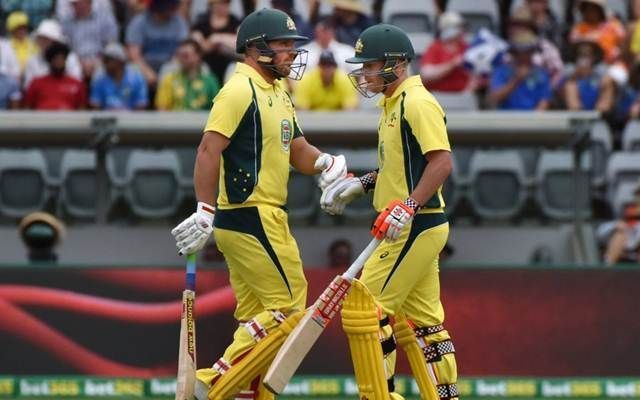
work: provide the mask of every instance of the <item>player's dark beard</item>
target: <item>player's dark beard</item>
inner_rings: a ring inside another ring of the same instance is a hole
[[[63,67],[58,67],[50,66],[50,74],[56,77],[61,77],[63,76],[65,72],[65,68]]]

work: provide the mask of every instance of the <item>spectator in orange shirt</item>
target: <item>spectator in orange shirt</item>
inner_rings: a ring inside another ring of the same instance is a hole
[[[625,37],[625,29],[621,22],[614,18],[607,18],[606,0],[580,0],[578,4],[578,8],[582,17],[582,21],[575,24],[572,28],[570,34],[570,41],[572,43],[583,40],[589,40],[596,41],[604,51],[605,59],[605,63],[612,64],[621,56],[621,50]]]
[[[425,87],[431,91],[454,92],[460,92],[467,89],[471,81],[471,73],[463,66],[463,56],[468,46],[464,38],[464,19],[456,12],[445,12],[438,19],[438,37],[427,49],[420,61],[421,66],[420,73]]]
[[[80,81],[70,76],[65,74],[66,60],[70,52],[69,47],[61,43],[54,43],[45,51],[45,58],[49,66],[49,74],[35,79],[31,83],[27,90],[25,101],[25,107],[38,110],[76,110],[85,108],[86,104],[86,90],[84,84]]]

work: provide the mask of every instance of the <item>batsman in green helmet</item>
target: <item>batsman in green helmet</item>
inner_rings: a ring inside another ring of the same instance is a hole
[[[230,283],[236,298],[235,317],[239,324],[231,343],[219,359],[207,362],[208,367],[197,371],[196,395],[198,399],[224,400],[235,398],[268,400],[274,396],[262,387],[260,375],[266,370],[285,338],[299,319],[306,305],[306,282],[297,245],[289,230],[286,208],[290,166],[307,175],[320,174],[321,189],[347,174],[344,156],[334,156],[321,152],[307,141],[303,134],[283,78],[300,79],[304,69],[306,52],[296,49],[295,41],[307,39],[299,35],[292,19],[283,12],[272,9],[261,9],[250,14],[242,21],[237,34],[237,51],[245,56],[233,75],[216,96],[198,149],[194,172],[194,185],[198,204],[195,212],[172,230],[180,254],[194,253],[203,248],[212,233],[228,267]]]
[[[445,113],[435,98],[423,86],[420,76],[409,76],[409,62],[416,56],[410,40],[400,28],[386,24],[379,24],[364,30],[355,45],[355,55],[345,62],[362,64],[362,68],[351,73],[352,82],[361,94],[368,97],[382,94],[378,104],[381,110],[378,126],[378,169],[359,177],[348,175],[336,181],[323,190],[320,207],[332,214],[340,214],[350,201],[373,190],[373,205],[379,214],[373,225],[372,234],[383,242],[365,264],[359,281],[365,285],[355,286],[345,300],[342,315],[343,326],[349,341],[360,398],[379,399],[399,398],[394,386],[395,352],[397,343],[405,351],[423,399],[454,399],[458,398],[455,350],[450,335],[444,327],[444,312],[440,297],[438,256],[447,242],[449,226],[444,210],[445,205],[441,188],[452,169],[451,150],[447,135]]]

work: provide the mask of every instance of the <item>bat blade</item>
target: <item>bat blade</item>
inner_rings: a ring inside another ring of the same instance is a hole
[[[276,394],[281,394],[303,360],[340,308],[343,300],[351,285],[350,281],[338,275],[318,299],[314,305],[308,309],[301,320],[288,336],[274,359],[263,380],[263,384],[271,391]]]
[[[176,392],[175,400],[192,400],[194,395],[196,364],[196,339],[194,311],[195,301],[195,292],[192,290],[183,290],[183,304],[179,344],[178,368]]]

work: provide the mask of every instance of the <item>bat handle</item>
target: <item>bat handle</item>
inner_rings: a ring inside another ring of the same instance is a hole
[[[374,238],[367,246],[342,276],[345,280],[352,281],[362,268],[367,260],[375,250],[381,242],[383,240]]]
[[[186,288],[190,290],[195,290],[196,268],[196,254],[187,254],[186,275]]]

